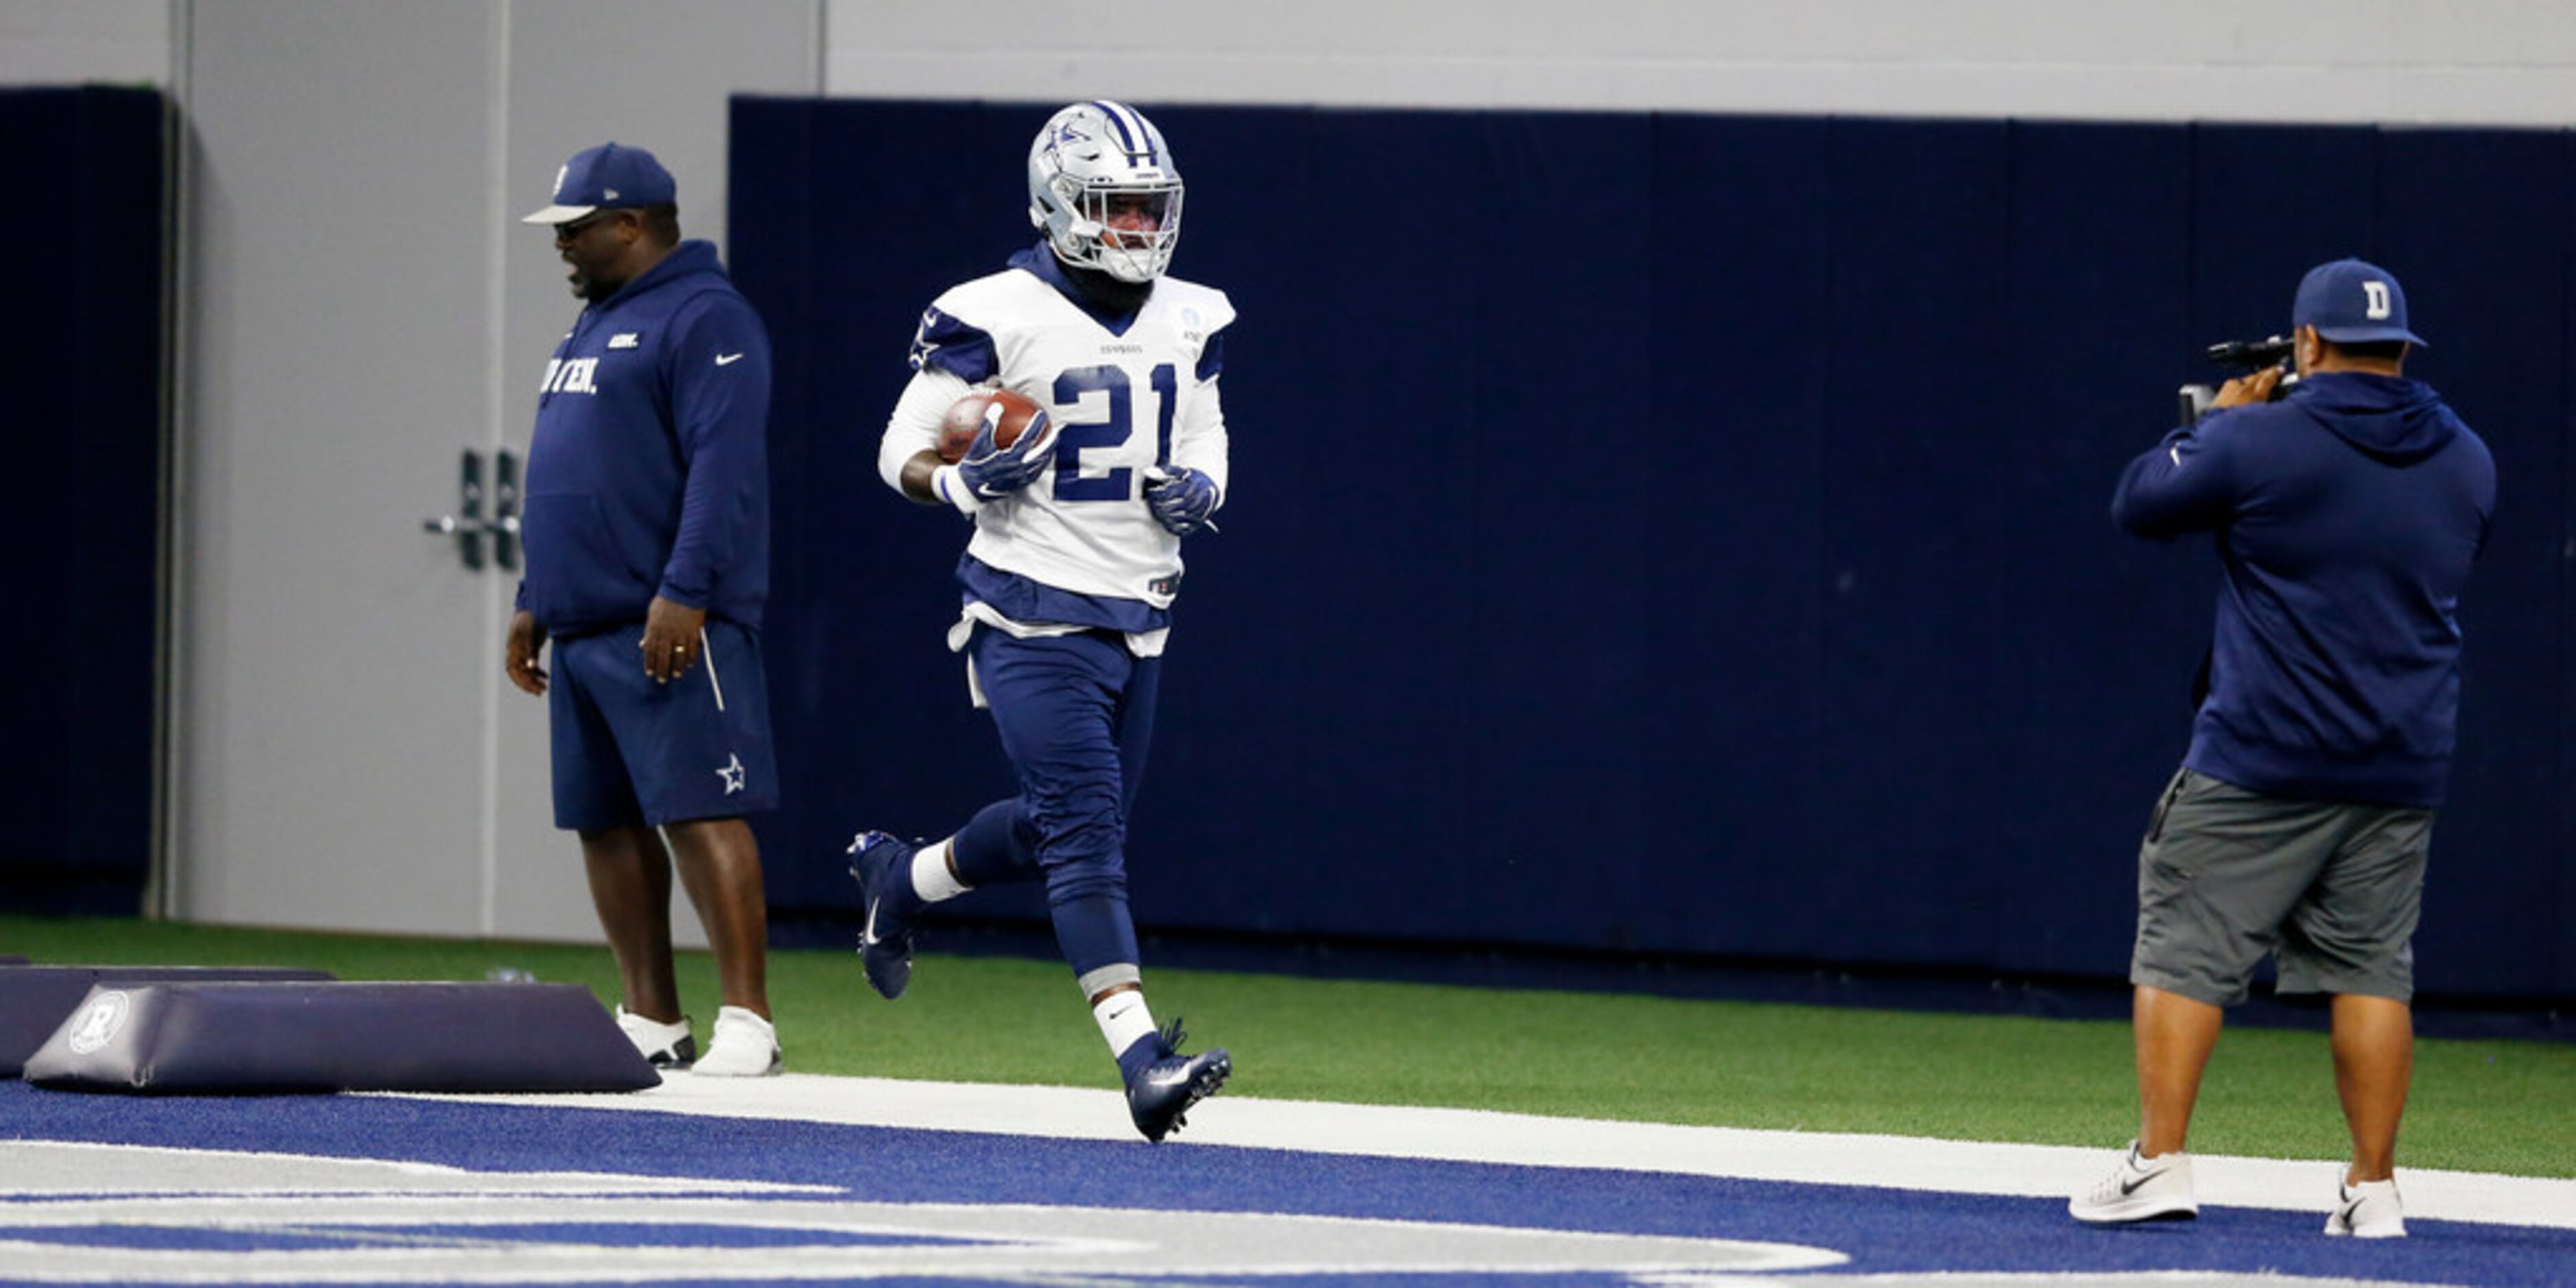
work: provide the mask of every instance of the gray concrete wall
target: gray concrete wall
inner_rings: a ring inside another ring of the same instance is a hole
[[[1043,0],[829,0],[826,90],[839,96],[1052,100],[1102,95],[1157,101],[2167,120],[2355,121],[2548,125],[2576,122],[2576,6],[2545,0],[2111,0],[1336,0],[1129,4],[1107,9]]]
[[[94,82],[167,85],[171,67],[171,0],[0,0],[0,86],[68,85]]]
[[[2576,7],[2554,0],[2138,0],[1424,0],[1215,0],[1083,6],[1052,0],[827,0],[823,89],[831,95],[1042,100],[1106,94],[1156,101],[1578,108],[2162,120],[2181,119],[2559,125],[2576,122]],[[170,0],[0,0],[0,84],[162,81],[171,63]],[[649,21],[586,24],[573,40],[651,38]],[[745,10],[727,25],[731,39],[773,39],[776,16]]]

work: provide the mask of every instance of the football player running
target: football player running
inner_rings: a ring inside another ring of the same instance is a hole
[[[919,504],[951,506],[975,525],[957,572],[965,607],[947,642],[966,657],[971,699],[991,711],[1020,792],[984,807],[946,840],[915,846],[882,832],[865,832],[849,847],[867,911],[859,952],[871,986],[893,999],[909,984],[914,927],[922,908],[985,885],[1044,880],[1055,934],[1121,1072],[1135,1126],[1158,1142],[1230,1074],[1227,1052],[1180,1053],[1180,1023],[1159,1031],[1145,1001],[1123,863],[1127,824],[1145,764],[1185,537],[1207,527],[1227,494],[1227,437],[1218,392],[1223,333],[1234,312],[1223,292],[1167,276],[1182,218],[1183,180],[1159,131],[1131,106],[1096,100],[1062,108],[1040,130],[1028,158],[1031,220],[1045,235],[997,273],[950,288],[925,311],[909,354],[913,374],[882,435],[878,467],[885,482]],[[953,465],[937,451],[943,415],[963,396],[998,386],[1029,396],[1045,413],[1006,448],[995,445],[996,416]]]

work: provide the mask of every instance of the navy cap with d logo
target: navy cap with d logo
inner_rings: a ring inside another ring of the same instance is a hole
[[[2394,274],[2359,259],[2342,259],[2313,268],[2300,283],[2294,302],[2292,327],[2314,326],[2322,338],[2339,343],[2352,343],[2397,340],[2429,348],[2424,340],[2409,329],[2406,297]]]

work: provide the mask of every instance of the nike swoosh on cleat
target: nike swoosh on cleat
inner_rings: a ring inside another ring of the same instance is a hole
[[[1186,1066],[1167,1074],[1149,1072],[1145,1077],[1150,1086],[1165,1087],[1182,1085],[1192,1081],[1196,1075]]]
[[[714,360],[717,366],[725,366],[741,359],[745,354],[739,353],[728,355],[717,355]]]
[[[2131,1196],[2139,1188],[2164,1174],[2163,1169],[2145,1174],[2139,1177],[2134,1181],[2122,1181],[2119,1186],[2121,1195],[2125,1197]]]
[[[872,897],[868,902],[867,911],[862,933],[862,947],[873,947],[882,942],[874,930],[874,925],[879,901]]]

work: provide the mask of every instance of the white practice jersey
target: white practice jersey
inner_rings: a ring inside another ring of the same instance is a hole
[[[1228,481],[1227,435],[1217,390],[1222,350],[1218,334],[1235,316],[1226,295],[1212,288],[1164,276],[1123,332],[1114,332],[1029,268],[1017,267],[951,288],[925,313],[912,353],[914,376],[883,433],[880,476],[899,491],[904,462],[936,444],[946,408],[973,390],[1001,386],[1023,394],[1045,408],[1058,428],[1054,467],[1021,492],[981,505],[967,553],[991,567],[1061,591],[1142,602],[1157,610],[1171,606],[1183,571],[1180,539],[1160,526],[1143,498],[1147,467],[1163,465],[1201,470],[1215,482],[1221,504]]]

